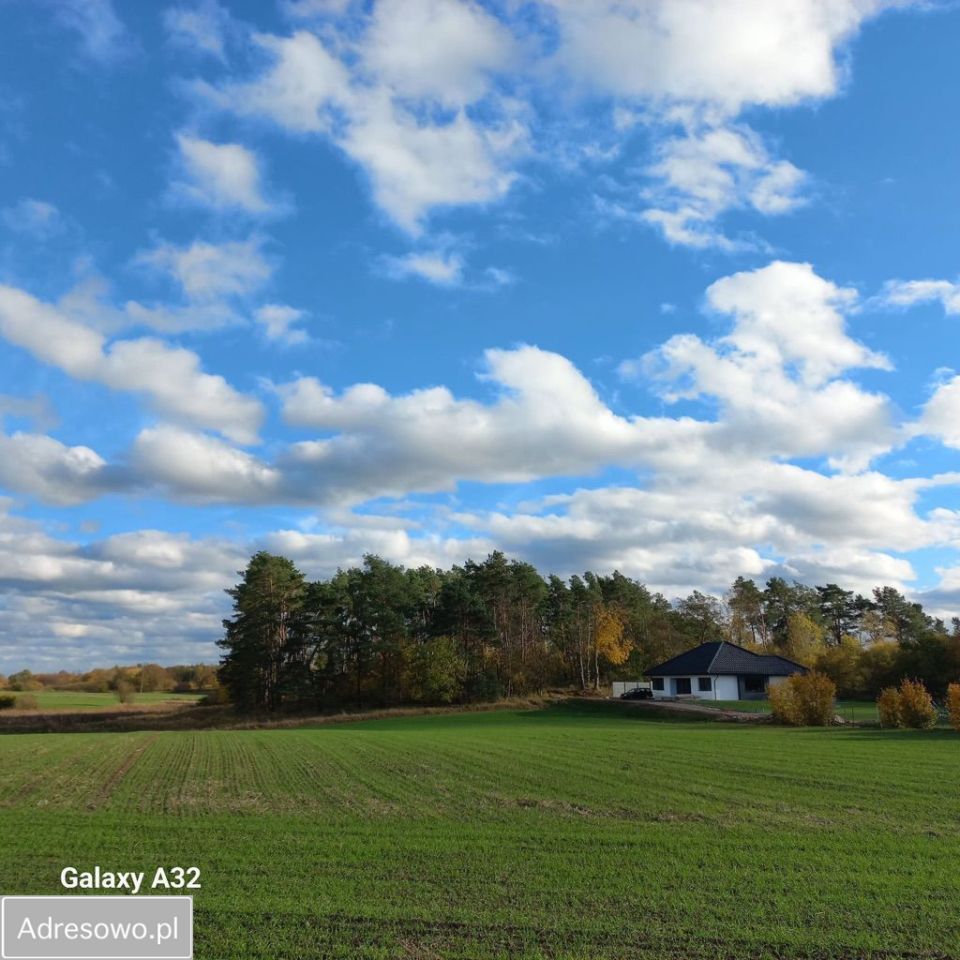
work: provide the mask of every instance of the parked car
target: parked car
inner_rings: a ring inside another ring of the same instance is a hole
[[[653,693],[650,688],[637,687],[622,693],[621,699],[638,700],[653,699]]]

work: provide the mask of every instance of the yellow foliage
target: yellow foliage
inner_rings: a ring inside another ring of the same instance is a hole
[[[904,726],[919,729],[928,729],[934,727],[937,721],[937,712],[930,695],[923,684],[918,681],[904,680],[900,687],[900,703],[901,719]]]
[[[947,707],[951,726],[960,733],[960,684],[953,683],[948,686],[947,695]]]
[[[629,639],[624,637],[624,621],[619,613],[603,606],[597,613],[595,629],[595,644],[598,655],[611,664],[619,666],[626,662],[632,650],[632,644]]]
[[[822,674],[812,671],[806,674],[796,674],[781,683],[770,687],[768,693],[774,717],[781,722],[799,726],[826,726],[832,722],[834,714],[834,702],[836,687],[830,678]]]
[[[824,636],[824,629],[807,615],[801,612],[796,612],[789,615],[787,619],[787,634],[784,655],[798,663],[807,666],[812,666],[825,649]]]
[[[937,712],[930,695],[921,681],[902,680],[899,689],[887,688],[883,690],[877,702],[881,722],[883,726],[931,729],[937,723]]]
[[[880,722],[883,727],[901,727],[900,695],[898,690],[892,686],[882,690],[877,699],[877,704]]]

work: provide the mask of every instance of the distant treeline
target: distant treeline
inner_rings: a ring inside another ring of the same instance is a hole
[[[127,690],[139,692],[189,692],[214,689],[218,684],[216,665],[204,664],[164,666],[154,663],[148,663],[135,666],[117,666],[95,669],[81,673],[62,670],[55,673],[34,673],[29,670],[22,670],[7,677],[0,675],[0,688],[18,692],[38,691],[42,689],[84,692],[105,692]]]
[[[938,696],[960,676],[960,622],[954,617],[949,627],[890,587],[877,587],[868,598],[831,584],[813,587],[772,577],[763,587],[740,576],[723,599],[696,592],[674,603],[620,573],[545,578],[532,566],[495,552],[482,562],[469,561],[446,571],[431,568],[405,569],[375,556],[365,556],[363,567],[340,571],[330,579],[310,583],[289,559],[263,552],[255,554],[233,590],[234,615],[226,621],[220,678],[238,708],[274,710],[294,704],[326,708],[474,701],[539,692],[552,687],[599,689],[611,680],[639,678],[649,666],[706,641],[730,640],[760,652],[775,652],[828,673],[844,697],[869,697],[905,677],[919,678]]]

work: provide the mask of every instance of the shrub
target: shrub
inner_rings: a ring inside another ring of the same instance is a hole
[[[30,694],[25,695],[21,695],[16,698],[16,709],[33,710],[39,708],[39,703],[36,697]]]
[[[16,704],[17,698],[14,694],[0,694],[0,710],[13,708]]]
[[[960,684],[953,683],[948,686],[946,703],[951,726],[960,733]]]
[[[127,680],[122,678],[117,681],[116,688],[116,694],[118,699],[121,704],[129,704],[133,702],[134,698],[134,690],[133,685]]]
[[[799,721],[795,706],[795,699],[788,681],[769,687],[768,696],[773,717],[779,722],[791,725],[799,725]]]
[[[902,725],[900,692],[894,687],[888,687],[883,689],[877,699],[877,705],[881,727],[898,727]]]
[[[792,725],[815,726],[826,726],[832,722],[834,714],[834,700],[836,688],[832,680],[823,674],[812,671],[806,674],[797,674],[780,683],[769,688],[769,696],[774,717],[781,722]]]
[[[936,725],[938,714],[929,693],[920,681],[904,680],[900,687],[900,703],[901,721],[904,726],[916,729],[929,729]]]
[[[890,727],[907,727],[915,729],[929,729],[936,725],[938,717],[937,710],[929,693],[921,682],[906,679],[901,682],[899,689],[891,688],[884,689],[877,701],[881,724]],[[955,698],[958,703],[958,713],[960,713],[960,693]]]

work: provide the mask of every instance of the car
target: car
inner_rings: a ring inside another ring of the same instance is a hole
[[[652,689],[645,687],[636,687],[621,694],[621,699],[634,700],[638,700],[653,699],[653,693]]]

